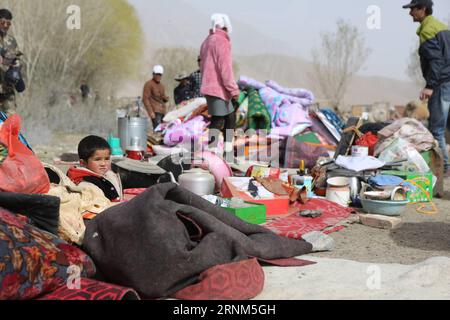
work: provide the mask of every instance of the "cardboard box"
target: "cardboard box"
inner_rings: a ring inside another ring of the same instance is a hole
[[[266,210],[266,206],[262,204],[259,204],[246,202],[246,204],[253,205],[250,207],[239,208],[221,207],[224,209],[235,215],[241,219],[251,224],[263,224],[267,222]]]
[[[243,188],[239,188],[234,185],[239,184],[248,186],[249,183],[252,178],[248,177],[241,178],[233,177],[228,177],[224,179],[221,190],[221,196],[224,198],[240,198],[247,202],[253,203],[264,204],[266,207],[266,213],[267,217],[284,215],[289,213],[289,209],[290,201],[289,196],[284,196],[272,195],[272,197],[262,198],[254,198]]]
[[[413,203],[426,203],[433,199],[433,173],[426,173],[426,174],[410,172],[402,171],[382,171],[381,174],[386,175],[392,175],[397,176],[405,180],[412,180],[424,189],[428,194],[424,193],[420,188],[416,188],[416,191],[407,191],[407,200]]]

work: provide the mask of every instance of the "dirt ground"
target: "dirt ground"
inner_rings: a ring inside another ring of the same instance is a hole
[[[336,242],[335,249],[331,252],[321,253],[313,255],[320,257],[346,259],[360,262],[381,263],[396,263],[409,265],[419,263],[429,258],[443,256],[450,258],[450,179],[446,179],[445,186],[446,193],[443,199],[435,199],[434,201],[439,211],[436,215],[424,215],[416,211],[417,206],[409,206],[402,216],[403,224],[397,229],[392,231],[372,228],[359,224],[354,224],[346,229],[331,235]]]
[[[399,229],[393,231],[371,228],[358,224],[354,224],[345,229],[331,235],[336,242],[335,249],[331,252],[313,254],[312,256],[327,258],[352,260],[360,262],[377,263],[394,263],[410,265],[422,262],[428,258],[441,256],[450,257],[450,178],[445,183],[445,195],[443,199],[434,199],[440,213],[433,215],[426,215],[418,213],[415,206],[409,206],[402,216],[403,224]],[[35,152],[43,162],[52,163],[53,158],[67,152],[76,154],[77,144],[84,135],[59,135],[50,145],[44,146],[34,145]],[[63,170],[68,168],[63,166]]]

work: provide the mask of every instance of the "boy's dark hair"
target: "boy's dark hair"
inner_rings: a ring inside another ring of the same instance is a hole
[[[0,19],[12,20],[13,18],[12,13],[7,9],[0,9]]]
[[[81,140],[78,146],[78,153],[80,160],[88,161],[89,158],[93,156],[96,151],[101,150],[110,150],[111,152],[111,148],[108,142],[104,139],[100,137],[91,135]]]

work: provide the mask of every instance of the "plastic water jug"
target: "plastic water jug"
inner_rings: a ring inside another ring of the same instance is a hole
[[[124,154],[124,153],[121,147],[120,138],[117,138],[111,135],[108,138],[108,142],[111,148],[111,155],[114,156],[123,156]]]

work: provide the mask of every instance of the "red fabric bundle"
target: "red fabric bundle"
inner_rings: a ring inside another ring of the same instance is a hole
[[[4,122],[0,130],[0,142],[7,146],[8,150],[8,155],[4,162],[0,165],[0,191],[30,194],[44,194],[48,192],[50,188],[50,181],[43,165],[30,149],[20,142],[19,135],[21,124],[21,118],[17,115],[13,115]]]

